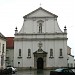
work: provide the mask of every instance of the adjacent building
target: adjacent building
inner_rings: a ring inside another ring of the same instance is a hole
[[[5,63],[6,61],[5,62],[6,58],[6,40],[5,36],[1,33],[0,34],[0,69],[5,68]]]
[[[67,62],[68,64],[67,57],[68,59],[67,52],[67,30],[65,25],[64,30],[64,31],[61,30],[58,24],[57,19],[58,16],[46,10],[41,7],[39,7],[39,8],[26,15],[23,17],[24,19],[23,25],[20,31],[18,33],[18,29],[16,27],[15,31],[14,44],[14,67],[18,67],[28,69],[28,68],[39,69],[48,69],[58,67],[67,67]]]
[[[75,61],[74,57],[71,53],[71,49],[68,45],[67,48],[68,60],[67,58],[68,62],[68,67],[75,67]]]
[[[14,37],[6,37],[6,66],[10,65],[13,66],[14,66],[14,60],[13,62],[14,58]]]

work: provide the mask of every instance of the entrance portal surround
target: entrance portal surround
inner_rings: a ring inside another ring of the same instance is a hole
[[[47,52],[46,52],[42,50],[41,52],[35,51],[37,52],[32,53],[34,54],[34,68],[37,69],[44,69],[46,66],[46,64]]]

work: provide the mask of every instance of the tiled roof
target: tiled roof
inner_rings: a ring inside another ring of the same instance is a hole
[[[14,37],[6,37],[6,48],[9,49],[13,49],[14,47]]]

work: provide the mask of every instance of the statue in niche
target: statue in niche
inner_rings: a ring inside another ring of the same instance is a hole
[[[42,33],[42,23],[39,23],[39,33]]]

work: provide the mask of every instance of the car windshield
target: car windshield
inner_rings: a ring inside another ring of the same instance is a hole
[[[10,67],[12,66],[8,66],[6,67]]]
[[[57,69],[54,71],[61,72],[62,72],[63,69]]]

